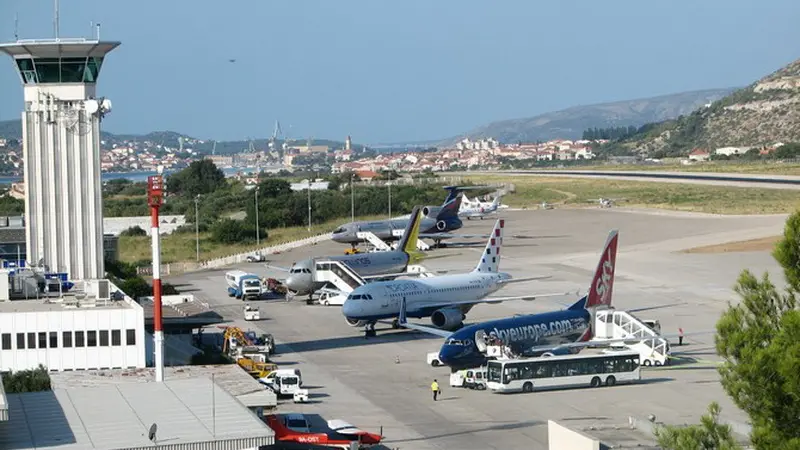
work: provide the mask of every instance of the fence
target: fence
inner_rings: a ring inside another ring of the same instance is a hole
[[[176,273],[182,273],[208,269],[214,269],[244,262],[246,261],[248,256],[252,256],[259,253],[265,255],[274,254],[309,245],[311,245],[330,240],[332,236],[329,232],[321,235],[313,236],[300,240],[287,242],[280,244],[251,251],[200,262],[182,262],[162,264],[160,272],[164,275],[168,275]],[[152,266],[137,267],[137,273],[140,275],[152,275]]]

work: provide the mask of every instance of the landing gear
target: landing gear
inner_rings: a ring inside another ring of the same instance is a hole
[[[365,339],[369,337],[375,337],[376,335],[375,326],[375,322],[370,322],[365,325]]]
[[[400,328],[399,319],[395,318],[392,322],[392,328],[394,329],[398,329]]]
[[[314,304],[313,297],[313,293],[309,293],[309,295],[306,301],[307,306],[308,305],[312,305]]]

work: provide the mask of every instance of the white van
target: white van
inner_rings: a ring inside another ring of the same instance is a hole
[[[485,390],[487,386],[486,384],[487,374],[487,369],[488,368],[484,367],[469,369],[466,372],[464,382],[464,387],[471,389],[480,390]]]
[[[347,299],[347,295],[339,291],[327,290],[323,290],[317,302],[321,305],[328,306],[332,305],[336,306],[340,306],[344,304],[345,300]]]
[[[460,370],[451,373],[449,383],[451,387],[464,387],[465,383],[467,370]]]
[[[442,365],[441,361],[438,358],[439,352],[428,352],[426,360],[427,364],[433,367],[437,367]]]
[[[298,369],[279,369],[269,373],[264,379],[269,380],[276,377],[293,376],[297,377],[299,382],[298,386],[301,387],[303,383],[301,371]]]

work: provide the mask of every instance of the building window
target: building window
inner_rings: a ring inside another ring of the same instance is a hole
[[[126,332],[126,345],[136,345],[136,334],[135,329],[127,329]]]
[[[38,335],[38,348],[41,349],[46,349],[47,347],[47,333],[45,332],[39,332]]]
[[[10,333],[3,333],[2,336],[2,350],[11,350],[11,342],[12,342]]]
[[[49,335],[49,347],[52,348],[58,348],[58,336],[57,332],[50,332]]]
[[[23,349],[25,349],[25,334],[23,333],[17,333],[16,336],[16,340],[17,348],[18,350]]]
[[[75,331],[75,347],[84,347],[85,343],[84,339],[85,333],[84,331]]]
[[[35,349],[36,347],[36,333],[32,332],[28,332],[30,333],[27,333],[27,344],[28,349]]]
[[[100,346],[105,347],[109,346],[109,332],[106,330],[102,330],[99,332],[100,342]]]
[[[112,330],[111,332],[112,346],[120,346],[121,344],[121,330]]]
[[[65,348],[71,348],[72,346],[72,332],[70,331],[66,331],[62,332],[62,346]]]
[[[97,345],[97,332],[95,331],[87,331],[87,347],[96,347]]]

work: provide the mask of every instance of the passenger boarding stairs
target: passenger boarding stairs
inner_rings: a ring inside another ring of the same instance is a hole
[[[348,294],[356,288],[365,284],[365,280],[355,272],[348,266],[339,261],[327,260],[317,260],[312,276],[315,282],[326,282],[331,284],[343,293]]]
[[[357,233],[357,238],[366,240],[372,246],[374,250],[370,251],[391,251],[391,247],[385,242],[379,238],[372,232],[365,232],[361,231]]]
[[[418,250],[425,251],[429,250],[431,247],[425,242],[418,238],[417,240],[416,247]],[[393,236],[400,238],[404,235],[405,230],[395,229],[397,230],[393,230]],[[399,243],[399,239],[393,246],[394,249]]]
[[[595,334],[593,341],[614,340],[625,340],[624,345],[632,350],[640,352],[642,365],[648,366],[652,365],[659,366],[669,364],[669,342],[635,316],[625,311],[608,309],[596,311]]]

